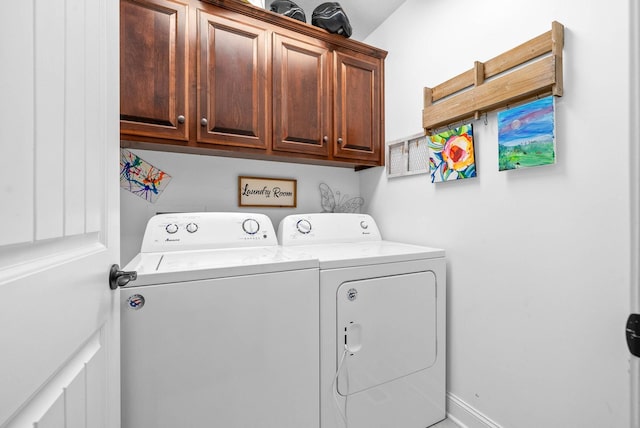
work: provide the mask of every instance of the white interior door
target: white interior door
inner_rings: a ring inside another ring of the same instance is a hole
[[[118,427],[120,416],[118,295],[108,288],[107,278],[110,265],[118,261],[119,247],[118,158],[119,135],[118,0],[22,0],[4,3],[4,19],[0,31],[0,132],[0,427],[66,427]]]

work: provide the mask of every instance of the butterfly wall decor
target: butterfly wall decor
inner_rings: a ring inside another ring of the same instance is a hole
[[[341,195],[340,191],[336,190],[335,194],[328,185],[324,183],[320,183],[319,187],[321,196],[321,205],[323,212],[334,213],[353,213],[358,212],[364,203],[364,199],[361,197],[348,198],[348,195]]]

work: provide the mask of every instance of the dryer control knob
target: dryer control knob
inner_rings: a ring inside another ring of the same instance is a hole
[[[198,229],[198,225],[195,223],[189,223],[188,225],[187,223],[186,230],[190,233],[195,233]]]
[[[168,224],[165,229],[167,233],[171,234],[175,234],[178,230],[178,225],[176,224]]]
[[[299,232],[303,234],[307,234],[311,232],[312,227],[310,222],[306,219],[302,219],[297,222],[296,227]]]
[[[369,227],[367,222],[363,220],[363,221],[360,222],[360,225],[362,229],[368,229],[368,227]]]
[[[243,221],[242,226],[243,230],[248,234],[253,235],[257,233],[260,229],[260,225],[258,221],[252,218],[250,218]]]

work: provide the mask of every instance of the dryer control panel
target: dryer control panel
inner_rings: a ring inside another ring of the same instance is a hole
[[[154,216],[148,221],[142,244],[141,252],[157,252],[225,248],[261,246],[277,246],[276,234],[271,220],[265,214],[251,213],[196,212],[198,213],[182,213],[160,214]]]
[[[283,246],[313,244],[355,242],[381,241],[382,238],[376,223],[372,217],[366,214],[344,213],[312,213],[314,214],[291,215],[284,218],[280,223],[278,229],[278,240]]]

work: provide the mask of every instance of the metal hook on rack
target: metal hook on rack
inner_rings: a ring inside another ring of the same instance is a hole
[[[474,118],[466,118],[468,119],[458,121],[444,125],[444,124],[439,127],[431,128],[425,128],[425,132],[429,135],[436,135],[446,131],[453,131],[457,128],[465,125],[470,123]]]

